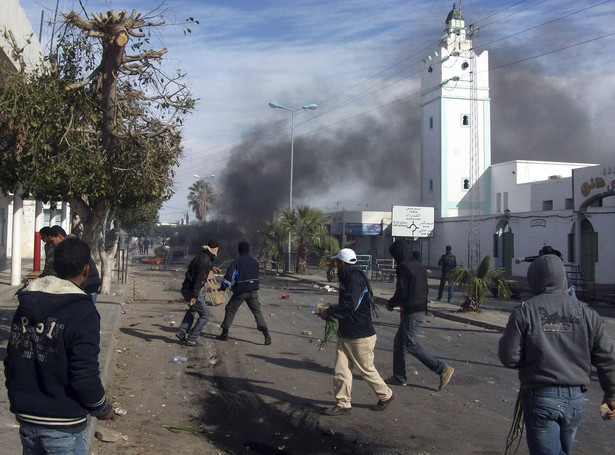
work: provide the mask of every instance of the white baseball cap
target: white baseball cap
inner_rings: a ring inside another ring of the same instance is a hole
[[[345,249],[342,249],[334,256],[330,259],[338,259],[346,263],[351,264],[355,264],[357,261],[356,255],[354,251],[353,250],[348,248],[343,248]]]

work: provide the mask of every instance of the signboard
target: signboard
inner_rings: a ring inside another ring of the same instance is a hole
[[[600,198],[615,195],[615,166],[602,166],[598,166],[586,167],[572,170],[573,195],[574,199],[574,210],[578,211]]]
[[[392,237],[434,237],[434,207],[392,206]]]
[[[364,236],[375,235],[380,235],[382,232],[382,224],[352,223],[347,223],[345,226],[346,235],[354,235],[352,236],[360,235]]]

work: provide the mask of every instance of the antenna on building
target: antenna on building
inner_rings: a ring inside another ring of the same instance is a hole
[[[478,266],[480,259],[480,208],[481,196],[479,176],[480,168],[479,138],[478,123],[479,123],[478,112],[477,74],[475,37],[476,37],[478,30],[474,25],[470,25],[468,36],[471,40],[470,61],[470,182],[471,186],[470,191],[470,208],[468,240],[468,267],[471,270]]]

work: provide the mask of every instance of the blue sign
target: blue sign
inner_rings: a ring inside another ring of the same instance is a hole
[[[360,235],[365,236],[376,235],[380,235],[382,232],[382,224],[350,223],[345,223],[345,231],[346,235]]]

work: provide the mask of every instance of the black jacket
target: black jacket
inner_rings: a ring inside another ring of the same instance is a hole
[[[209,273],[212,267],[213,262],[215,258],[212,254],[203,248],[192,260],[189,265],[181,288],[181,294],[186,301],[189,301],[193,298],[198,299],[200,292],[206,281]]]
[[[453,270],[457,267],[456,258],[452,253],[443,254],[439,260],[438,264],[442,269],[442,276],[449,278]]]
[[[248,252],[239,254],[241,255],[231,263],[227,269],[220,289],[226,289],[229,285],[234,293],[240,293],[254,291],[259,289],[259,264],[257,260],[250,256]]]
[[[428,294],[428,289],[427,274],[425,269],[419,262],[412,258],[411,247],[407,241],[398,239],[390,246],[389,251],[391,255],[395,260],[397,264],[396,271],[396,289],[394,294],[388,302],[390,306],[395,307],[399,306],[403,308],[405,313],[423,312],[427,310]]]
[[[376,333],[372,323],[371,315],[372,309],[372,295],[371,288],[367,279],[358,266],[352,265],[348,265],[338,271],[338,276],[340,281],[338,303],[328,308],[328,315],[338,320],[340,336],[347,339],[352,339],[365,338],[373,335]]]
[[[89,265],[89,269],[87,277],[85,282],[81,286],[84,291],[89,294],[98,293],[99,289],[100,289],[101,281],[98,270],[95,263],[92,258],[90,258]]]
[[[11,412],[16,414],[20,421],[68,431],[79,431],[87,425],[86,418],[88,414],[100,417],[110,411],[111,407],[105,396],[105,392],[100,378],[98,360],[100,337],[100,317],[90,297],[70,281],[49,276],[34,280],[25,288],[18,291],[19,305],[13,317],[4,368]]]

